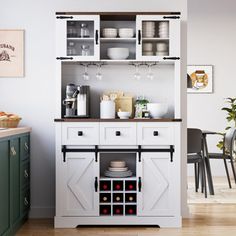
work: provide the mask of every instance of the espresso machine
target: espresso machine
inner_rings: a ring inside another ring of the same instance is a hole
[[[74,84],[71,83],[66,85],[65,98],[63,101],[63,105],[65,106],[65,112],[64,117],[71,118],[77,118],[81,117],[85,118],[89,118],[90,114],[90,106],[89,108],[90,100],[90,87],[85,85],[86,86],[78,86]]]

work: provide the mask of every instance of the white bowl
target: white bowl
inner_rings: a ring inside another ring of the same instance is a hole
[[[128,58],[129,56],[129,49],[127,48],[108,48],[107,51],[107,55],[110,59],[115,60],[123,60]]]
[[[168,105],[165,103],[148,103],[147,106],[147,110],[149,111],[152,118],[161,118],[167,113],[168,109]]]
[[[133,28],[120,28],[118,32],[120,38],[132,38],[134,36],[134,32]]]
[[[166,51],[167,51],[167,47],[168,49],[167,44],[168,43],[157,43],[156,46],[157,51],[161,52]]]
[[[102,31],[102,33],[103,37],[108,38],[113,38],[117,37],[117,29],[115,28],[104,28]]]
[[[122,168],[126,167],[126,162],[125,161],[121,161],[117,160],[118,161],[110,161],[110,167],[115,168]]]
[[[118,117],[121,119],[129,119],[129,118],[131,114],[130,112],[117,112]]]

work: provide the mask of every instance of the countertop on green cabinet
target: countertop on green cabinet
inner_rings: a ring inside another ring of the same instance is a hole
[[[0,138],[9,137],[7,136],[17,135],[19,134],[31,132],[31,127],[19,127],[17,128],[0,128]]]

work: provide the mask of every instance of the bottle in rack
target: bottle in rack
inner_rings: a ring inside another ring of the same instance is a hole
[[[111,182],[109,181],[100,181],[100,191],[110,191],[111,189]]]
[[[123,193],[113,193],[113,202],[116,203],[122,203],[123,201]]]
[[[126,193],[125,196],[125,202],[128,203],[135,203],[136,201],[136,193]]]
[[[111,206],[109,205],[100,205],[100,215],[111,215]]]
[[[113,191],[123,191],[123,181],[113,181]]]
[[[123,215],[123,205],[113,205],[113,215]]]
[[[137,209],[136,205],[126,205],[125,208],[125,215],[136,215],[136,209]]]
[[[109,193],[100,193],[100,203],[110,203],[111,201],[111,194]]]
[[[133,181],[126,181],[125,186],[125,190],[128,191],[136,191],[136,181],[135,180]]]

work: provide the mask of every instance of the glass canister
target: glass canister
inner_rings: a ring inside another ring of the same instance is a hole
[[[90,54],[90,49],[89,51],[90,47],[89,45],[81,45],[82,52],[82,56],[89,56]]]
[[[75,55],[76,55],[76,51],[75,44],[73,41],[69,41],[71,42],[68,42],[67,50],[67,54],[68,56]]]
[[[81,25],[80,34],[81,37],[83,38],[87,37],[86,38],[90,37],[89,28],[88,30],[88,25],[86,23],[82,23]]]

